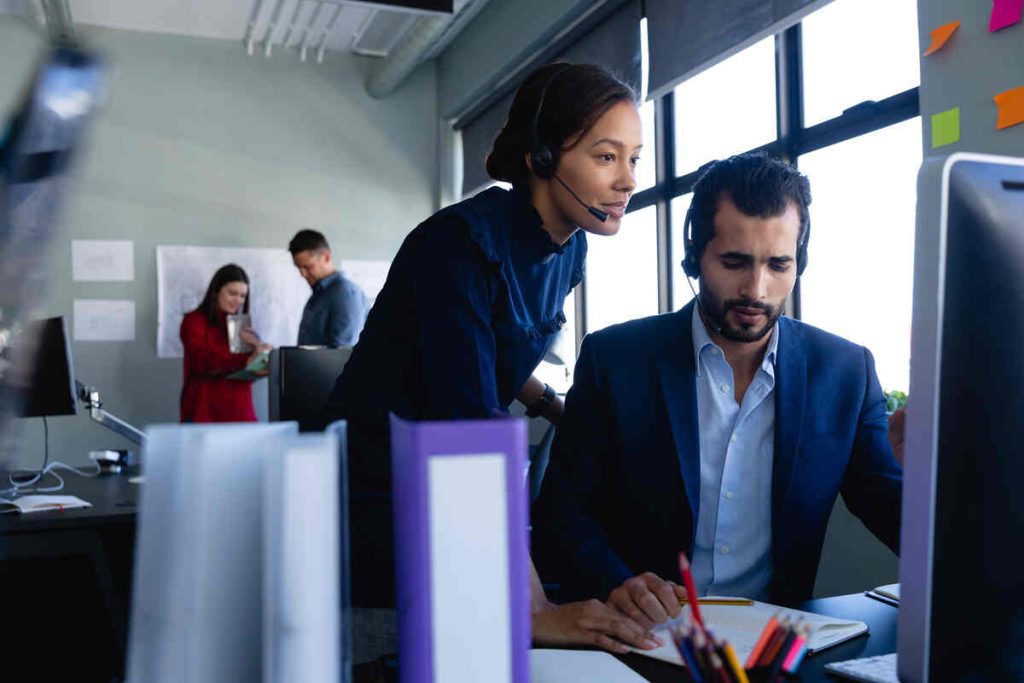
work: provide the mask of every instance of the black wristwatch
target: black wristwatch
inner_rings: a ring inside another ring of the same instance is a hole
[[[556,398],[556,394],[553,388],[545,382],[543,394],[539,397],[526,409],[526,417],[534,418],[542,415]]]

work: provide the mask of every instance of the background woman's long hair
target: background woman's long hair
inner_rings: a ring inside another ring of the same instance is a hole
[[[217,300],[220,290],[226,285],[233,282],[242,282],[249,286],[249,279],[244,269],[236,264],[227,264],[218,269],[211,280],[203,299],[195,310],[204,312],[210,325],[218,323],[218,304]],[[247,294],[243,304],[242,313],[248,313],[250,298]]]

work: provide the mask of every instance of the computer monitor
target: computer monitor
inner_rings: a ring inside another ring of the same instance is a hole
[[[911,379],[907,423],[900,576],[901,582],[898,665],[901,680],[910,683],[958,681],[1024,681],[1024,573],[1017,554],[1024,531],[1024,398],[1024,159],[960,154],[922,169],[921,186],[926,189],[941,177],[941,214],[932,216],[935,208],[921,202],[916,245]]]
[[[321,431],[336,418],[325,407],[336,381],[351,354],[352,348],[299,347],[281,347],[272,351],[269,369],[269,420],[274,421],[297,421],[301,432]]]
[[[65,318],[61,316],[32,322],[25,331],[26,338],[35,338],[37,344],[34,367],[24,400],[22,413],[23,417],[45,417],[77,414],[77,406],[74,374],[69,340]]]

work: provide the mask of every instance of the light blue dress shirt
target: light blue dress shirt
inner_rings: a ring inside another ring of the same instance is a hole
[[[722,595],[764,598],[771,576],[771,490],[774,450],[775,403],[773,396],[775,383],[774,362],[778,346],[779,326],[774,327],[761,365],[739,405],[735,398],[734,374],[721,349],[711,339],[695,306],[692,321],[692,331],[696,372],[700,457],[700,496],[694,545],[691,558],[696,589],[702,595]]]

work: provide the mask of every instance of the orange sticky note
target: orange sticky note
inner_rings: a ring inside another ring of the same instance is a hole
[[[955,21],[939,27],[930,32],[931,40],[931,44],[927,50],[923,53],[924,57],[930,55],[942,49],[956,31],[960,25],[960,21]]]
[[[999,110],[996,129],[1004,129],[1019,124],[1024,123],[1024,85],[1001,93],[994,96],[994,100]]]

